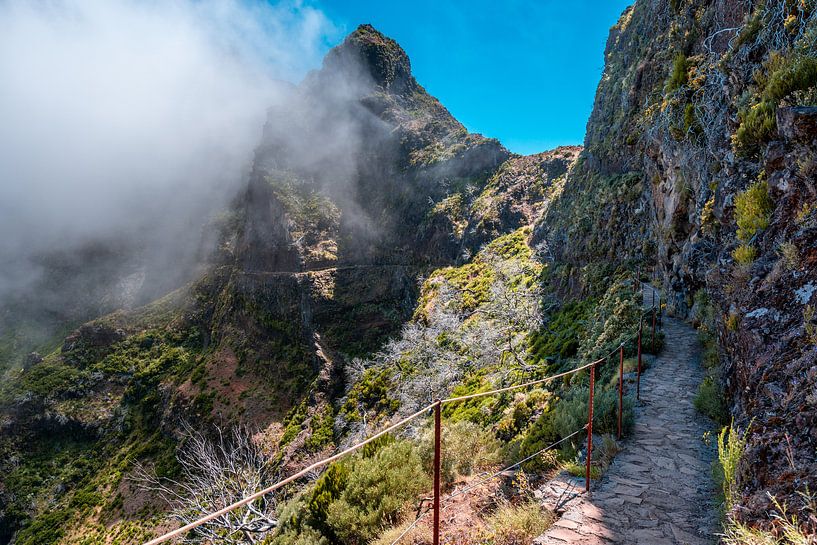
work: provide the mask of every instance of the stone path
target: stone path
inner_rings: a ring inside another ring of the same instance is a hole
[[[635,408],[635,428],[599,483],[593,483],[590,494],[583,494],[584,480],[566,479],[551,484],[550,497],[555,492],[573,497],[565,506],[563,515],[548,532],[534,541],[537,545],[595,544],[637,544],[650,545],[681,544],[692,545],[716,543],[717,520],[710,466],[715,456],[714,447],[707,447],[702,440],[703,433],[711,429],[711,423],[693,408],[693,397],[703,377],[700,361],[700,349],[695,330],[679,320],[665,317],[666,348],[644,373],[641,382],[641,401]]]

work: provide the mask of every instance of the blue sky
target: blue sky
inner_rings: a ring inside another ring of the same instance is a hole
[[[498,1],[480,0],[435,1],[313,0],[312,4],[321,9],[344,35],[363,23],[370,23],[382,32],[398,41],[410,56],[414,73],[419,82],[445,105],[469,130],[500,139],[512,151],[525,154],[539,152],[560,145],[582,143],[595,92],[603,67],[603,52],[609,30],[632,0],[542,0],[526,2],[515,0]]]

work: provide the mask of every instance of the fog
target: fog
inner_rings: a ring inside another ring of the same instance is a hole
[[[97,241],[134,241],[143,256],[166,268],[168,277],[178,276],[197,257],[202,226],[208,215],[224,207],[245,181],[255,145],[259,142],[267,108],[275,104],[285,83],[300,81],[308,69],[316,67],[337,32],[322,12],[298,2],[270,5],[265,2],[113,0],[13,0],[0,3],[0,296],[23,292],[40,278],[42,256],[55,252],[66,255]]]

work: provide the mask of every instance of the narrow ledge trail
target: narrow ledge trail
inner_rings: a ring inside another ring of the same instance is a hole
[[[583,494],[584,480],[564,479],[553,481],[545,496],[567,498],[562,517],[544,534],[533,541],[537,545],[561,545],[570,544],[703,545],[717,543],[717,514],[711,468],[716,455],[714,443],[708,446],[702,439],[705,433],[713,430],[713,423],[697,412],[693,405],[693,398],[704,375],[701,365],[701,351],[696,331],[686,323],[670,317],[664,317],[664,328],[666,343],[661,355],[652,361],[641,377],[641,401],[636,403],[634,429],[624,440],[622,448],[599,482],[594,480],[589,494]]]

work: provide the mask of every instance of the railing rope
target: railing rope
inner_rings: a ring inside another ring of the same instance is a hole
[[[594,395],[596,366],[605,362],[617,351],[619,352],[619,384],[618,437],[622,438],[623,406],[623,373],[624,345],[636,336],[630,336],[607,356],[570,370],[529,382],[488,391],[437,400],[361,442],[325,459],[319,461],[272,485],[181,527],[148,541],[143,545],[156,545],[168,541],[262,497],[293,482],[306,475],[356,451],[432,410],[434,415],[434,494],[432,508],[416,519],[397,539],[394,543],[398,541],[427,514],[432,511],[434,515],[433,529],[434,535],[434,545],[439,545],[440,527],[441,496],[440,491],[442,447],[441,434],[441,407],[445,404],[473,399],[547,383],[589,368],[588,422],[583,428],[549,446],[469,487],[451,495],[449,499],[466,492],[507,470],[517,466],[587,429],[587,445],[585,490],[589,492],[590,484],[593,442]],[[643,325],[645,314],[652,312],[652,347],[655,352],[655,330],[656,322],[655,289],[651,287],[653,304],[650,310],[640,313],[637,337],[637,355],[638,361],[636,385],[636,397],[640,400],[640,378],[642,371],[642,343]]]
[[[514,390],[545,383],[552,381],[588,368],[604,360],[601,359],[567,371],[541,379],[536,380],[521,384],[484,392],[480,392],[472,394],[440,400],[442,404],[458,402]]]
[[[190,523],[147,542],[143,545],[157,545],[179,536],[229,512],[252,502],[271,492],[280,488],[330,463],[355,451],[402,426],[412,420],[428,412],[433,407],[433,403],[424,407],[418,411],[385,429],[362,442],[352,446],[339,453],[317,462],[294,474],[270,486]]]
[[[451,505],[450,501],[454,498],[467,493],[498,477],[505,472],[515,468],[543,453],[578,435],[585,430],[587,425],[578,430],[518,461],[510,465],[497,470],[476,482],[461,489],[451,493],[444,498],[442,504],[441,511],[445,510]],[[422,521],[433,510],[427,508],[422,514],[418,514],[413,522],[403,530],[397,538],[390,543],[390,545],[395,545]]]

